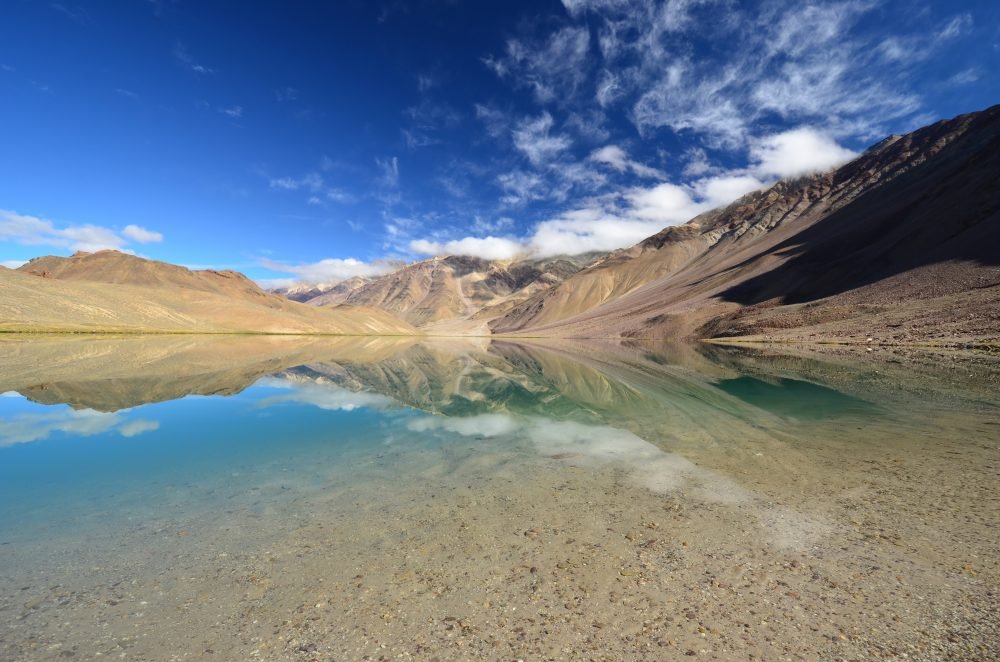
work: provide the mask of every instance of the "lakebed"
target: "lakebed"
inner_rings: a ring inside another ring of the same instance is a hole
[[[5,338],[0,350],[0,567],[0,656],[4,659],[580,659],[993,659],[999,655],[1000,461],[1000,362],[985,354],[846,349],[816,355],[803,349],[598,343],[234,337],[95,338]]]

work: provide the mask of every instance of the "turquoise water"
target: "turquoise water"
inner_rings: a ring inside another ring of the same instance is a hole
[[[4,659],[92,658],[165,659],[213,655],[220,659],[390,656],[632,656],[715,655],[720,659],[790,650],[801,656],[869,653],[886,641],[924,653],[951,640],[930,634],[929,622],[981,633],[964,637],[973,652],[989,654],[995,620],[998,425],[997,366],[985,357],[784,356],[768,350],[613,345],[496,343],[461,348],[447,342],[348,345],[346,341],[258,341],[123,339],[7,343],[0,414],[0,656]],[[857,603],[860,590],[866,606],[846,617],[833,638],[826,624],[842,599]],[[936,586],[939,603],[899,594],[901,584]],[[750,621],[767,620],[770,636],[747,636]]]

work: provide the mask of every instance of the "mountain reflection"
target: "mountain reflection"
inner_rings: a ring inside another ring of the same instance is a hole
[[[263,405],[292,401],[343,410],[359,407],[387,407],[394,403],[426,412],[462,418],[499,413],[624,427],[644,438],[652,436],[660,442],[696,438],[706,441],[749,434],[785,419],[876,415],[878,408],[873,402],[907,393],[906,383],[922,384],[927,376],[911,364],[898,367],[883,365],[878,379],[846,380],[842,377],[870,368],[852,368],[840,360],[780,355],[761,351],[710,346],[670,345],[655,347],[573,341],[550,344],[497,341],[464,346],[461,341],[363,338],[155,338],[9,340],[0,341],[0,392],[13,391],[39,404],[67,404],[75,409],[109,413],[191,395],[233,395],[255,384],[289,391],[269,398]],[[965,380],[963,393],[975,398],[975,380]],[[65,424],[79,424],[80,419],[65,415]]]

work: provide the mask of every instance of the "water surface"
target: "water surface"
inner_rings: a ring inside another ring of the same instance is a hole
[[[416,340],[169,337],[0,340],[0,651],[1,659],[249,659],[544,658],[781,658],[990,659],[997,651],[1000,400],[997,396],[998,365],[988,356],[951,354],[787,353],[745,348],[574,343],[532,344]]]

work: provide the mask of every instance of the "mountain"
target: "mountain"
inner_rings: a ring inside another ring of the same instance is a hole
[[[310,302],[314,305],[325,305],[342,303],[345,296],[355,289],[371,281],[374,277],[364,277],[356,276],[340,282],[315,284],[307,283],[298,283],[285,287],[275,288],[268,291],[294,301],[301,302]]]
[[[348,296],[356,290],[373,281],[374,277],[362,277],[356,276],[335,284],[326,285],[309,293],[303,292],[297,300],[316,306],[338,305],[344,303]]]
[[[268,294],[240,272],[228,270],[190,270],[184,267],[163,262],[141,258],[113,250],[104,250],[95,252],[78,252],[69,257],[49,256],[35,258],[18,268],[21,272],[51,279],[79,282],[97,282],[161,288],[182,288],[256,301],[268,299]]]
[[[782,182],[678,226],[670,227],[628,249],[616,251],[555,286],[520,303],[489,326],[495,333],[585,337],[631,336],[684,337],[747,336],[792,339],[837,338],[855,340],[875,336],[884,341],[1000,340],[1000,151],[1000,105],[883,140],[851,163],[831,172]]]
[[[417,333],[411,325],[381,310],[349,306],[322,308],[307,306],[264,291],[239,272],[227,271],[192,271],[176,265],[148,260],[114,251],[79,253],[67,258],[51,256],[34,259],[16,270],[0,269],[0,331],[100,331],[286,333],[371,334],[397,335]]]
[[[313,305],[346,304],[378,308],[389,312],[417,326],[439,331],[448,330],[489,333],[485,322],[504,313],[519,302],[564,280],[594,260],[599,254],[586,254],[578,256],[499,261],[463,256],[434,258],[407,265],[387,275],[368,280],[352,279],[306,302]]]

